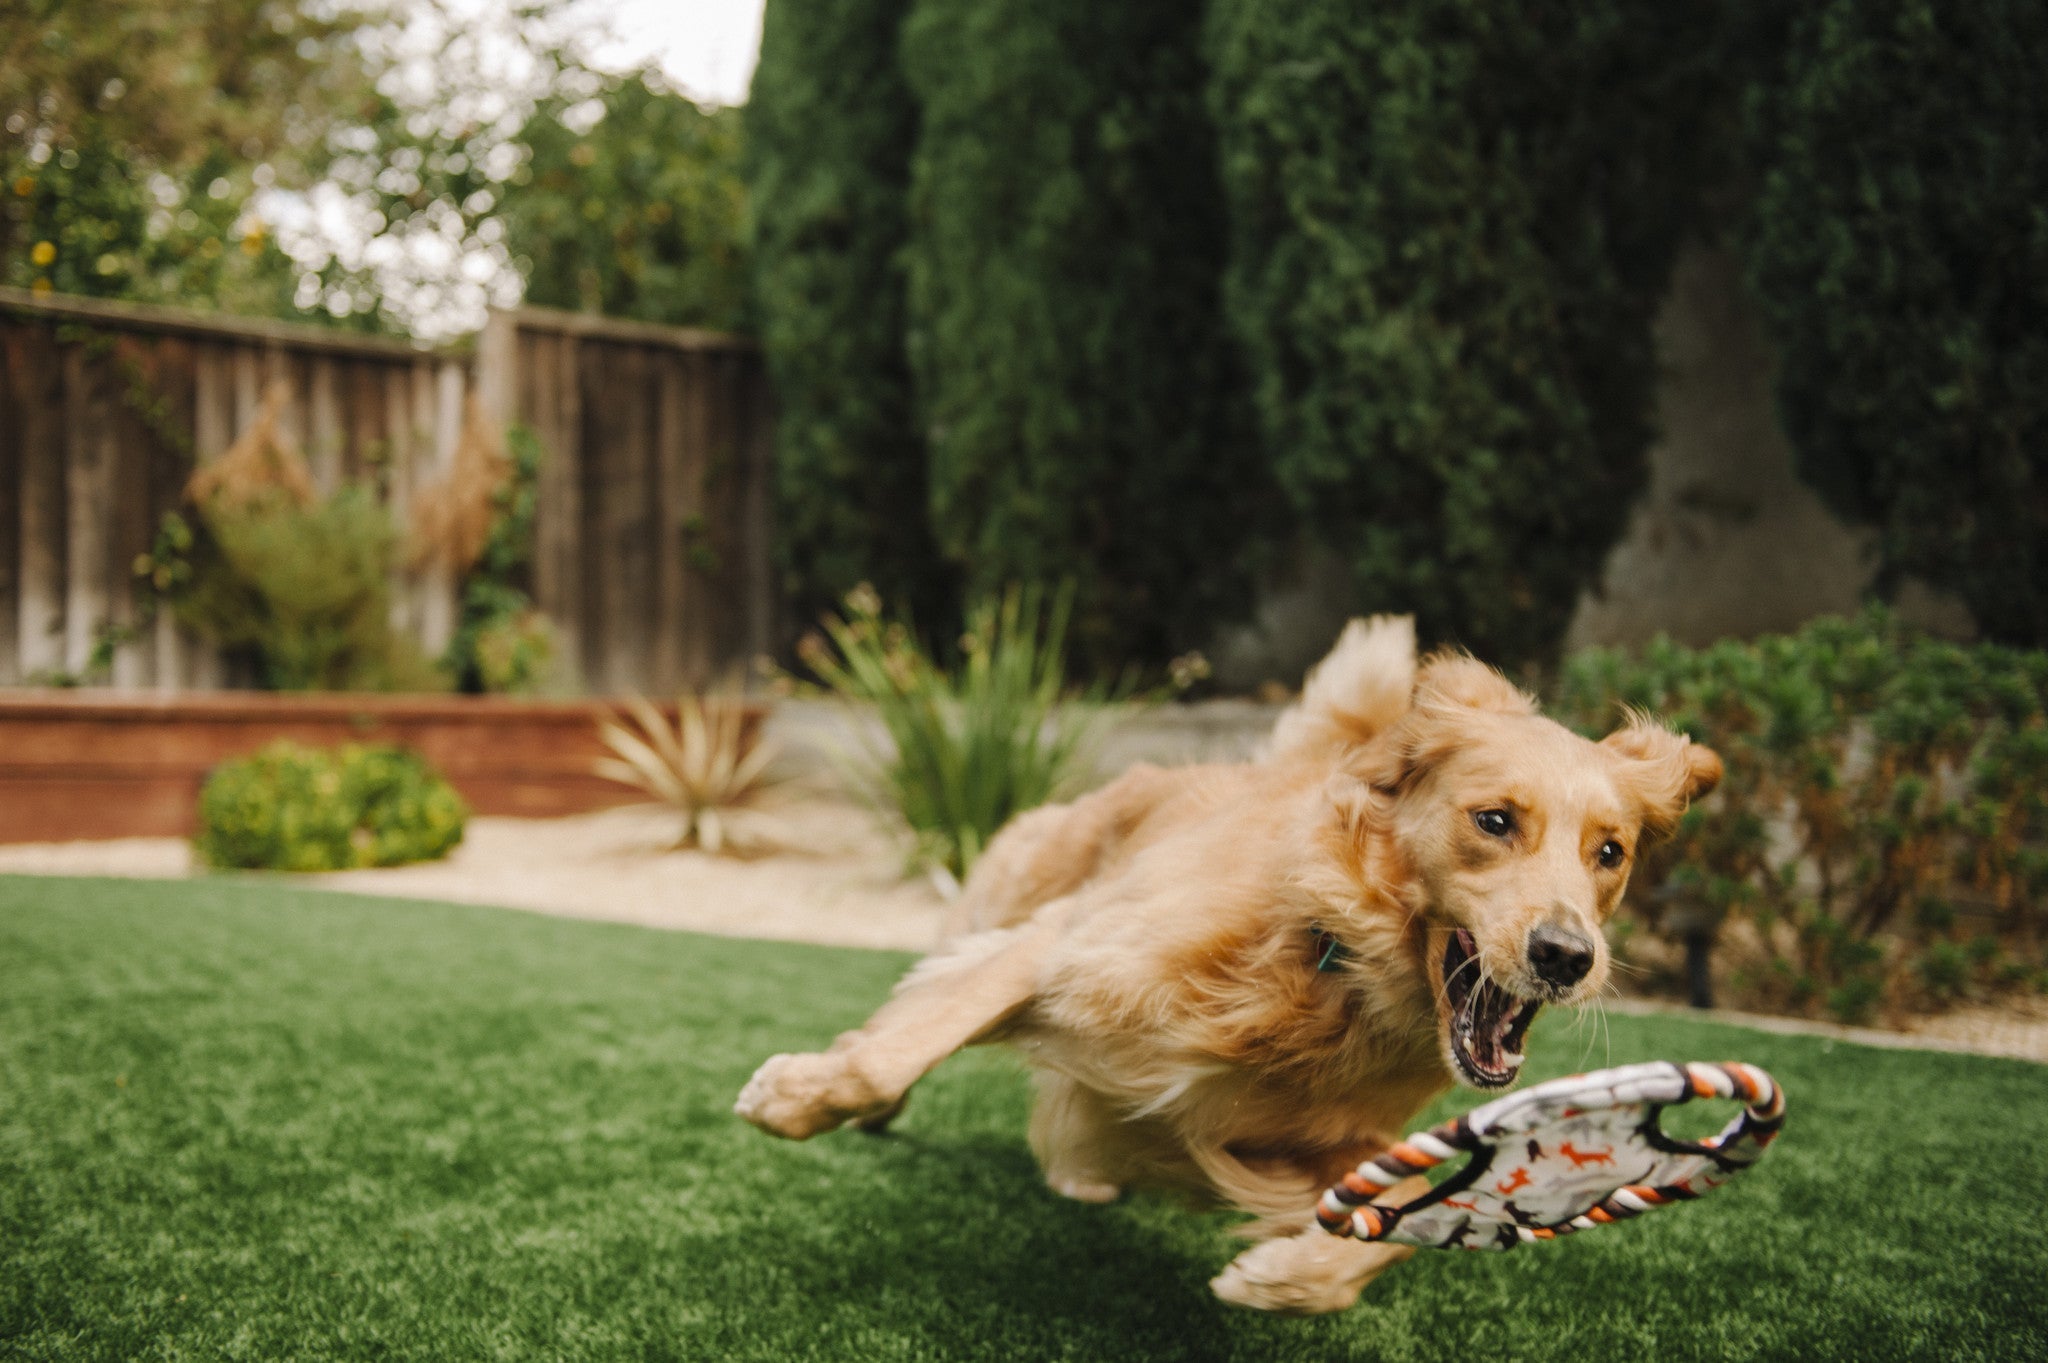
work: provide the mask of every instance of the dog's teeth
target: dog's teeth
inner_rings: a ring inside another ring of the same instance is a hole
[[[1523,1062],[1525,1057],[1522,1053],[1508,1052],[1503,1051],[1500,1057],[1504,1064],[1509,1067],[1519,1067]]]

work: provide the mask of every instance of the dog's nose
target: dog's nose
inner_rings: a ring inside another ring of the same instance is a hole
[[[1527,953],[1535,973],[1543,982],[1562,988],[1569,988],[1584,978],[1591,969],[1594,958],[1594,943],[1581,933],[1568,928],[1545,924],[1536,927],[1529,932]]]

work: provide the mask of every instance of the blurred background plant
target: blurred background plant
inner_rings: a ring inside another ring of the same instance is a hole
[[[1823,1012],[1852,1021],[2021,990],[2048,991],[2048,924],[2039,905],[2048,886],[2048,653],[1945,643],[1914,632],[1880,608],[1857,618],[1819,620],[1796,635],[1724,642],[1700,651],[1662,642],[1636,656],[1601,649],[1573,657],[1558,677],[1550,713],[1592,735],[1607,731],[1625,705],[1646,708],[1716,748],[1728,765],[1722,789],[1687,813],[1674,840],[1648,851],[1629,890],[1629,912],[1653,938],[1690,913],[1717,927],[1724,979],[1739,1003],[1776,1011]]]
[[[735,693],[678,695],[673,725],[654,705],[636,696],[625,701],[626,714],[601,722],[598,736],[613,755],[596,762],[595,773],[639,790],[680,817],[677,848],[695,846],[708,853],[757,848],[774,836],[773,803],[787,791],[788,777],[772,768],[779,751],[761,732],[763,712]]]
[[[419,756],[403,748],[351,744],[320,750],[281,740],[244,759],[222,764],[208,779],[201,792],[196,850],[206,865],[223,869],[260,869],[309,872],[401,864],[440,858],[462,840],[468,809],[450,785]]]
[[[317,493],[301,453],[280,434],[277,415],[281,394],[273,388],[256,420],[221,456],[196,470],[186,488],[189,512],[170,512],[159,530],[153,551],[134,567],[153,594],[153,609],[168,604],[180,620],[238,656],[259,685],[276,690],[446,690],[446,680],[408,639],[391,629],[390,582],[397,532],[373,488],[350,483],[323,497]]]
[[[940,667],[905,621],[885,619],[880,598],[865,585],[848,594],[838,615],[828,615],[798,646],[799,659],[836,697],[871,707],[888,741],[868,743],[846,763],[853,786],[878,807],[898,816],[914,837],[914,859],[954,882],[964,879],[992,836],[1014,815],[1070,793],[1088,777],[1091,747],[1134,691],[1131,681],[1099,681],[1075,691],[1067,683],[1065,643],[1074,594],[1020,586],[972,607],[954,668]]]
[[[473,403],[448,481],[423,493],[412,529],[414,562],[438,560],[458,576],[461,585],[457,628],[439,664],[459,691],[525,694],[545,687],[556,655],[554,627],[532,601],[531,585],[537,476],[546,451],[532,430],[520,423],[508,428],[502,449]]]
[[[0,30],[0,283],[46,291],[164,302],[205,302],[228,310],[269,314],[292,311],[300,273],[251,204],[260,190],[310,186],[331,160],[330,134],[357,117],[374,94],[374,76],[353,36],[360,27],[390,16],[382,4],[295,5],[266,0],[201,0],[170,7],[129,0],[19,0]]]

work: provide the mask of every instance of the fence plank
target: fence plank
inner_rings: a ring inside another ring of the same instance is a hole
[[[94,650],[97,632],[110,623],[111,604],[106,573],[109,509],[113,488],[113,465],[118,456],[113,427],[114,419],[101,378],[105,370],[81,343],[64,347],[66,540],[63,668],[73,675],[83,674]]]
[[[25,678],[56,670],[62,664],[62,647],[65,535],[63,396],[60,363],[53,327],[35,326],[20,331],[10,368],[17,373],[21,405],[21,479],[18,632],[18,667]]]
[[[687,611],[689,538],[694,510],[689,462],[687,357],[674,354],[654,355],[657,430],[655,439],[658,519],[655,538],[653,635],[650,662],[651,684],[661,695],[702,683],[690,673],[687,644],[691,631]]]
[[[152,406],[157,350],[131,334],[115,337],[113,363],[101,366],[108,417],[105,437],[109,444],[108,487],[102,513],[106,526],[105,574],[109,623],[120,632],[111,659],[111,681],[116,687],[135,688],[151,684],[155,678],[155,650],[136,634],[141,622],[134,562],[149,546],[152,536],[150,490],[155,439],[145,415]]]
[[[165,515],[181,506],[183,486],[189,477],[193,452],[191,436],[195,415],[195,346],[183,336],[160,337],[152,349],[147,374],[149,386],[160,410],[163,430],[152,433],[146,474],[148,543],[152,545]],[[180,627],[168,604],[157,605],[150,643],[154,655],[152,668],[156,688],[165,691],[180,690],[187,680],[191,651],[206,646]]]
[[[332,495],[344,480],[343,453],[346,438],[340,403],[342,361],[329,356],[315,356],[309,361],[308,382],[306,456],[315,485],[322,495]]]
[[[21,442],[24,406],[18,386],[21,376],[13,357],[19,328],[0,315],[0,400],[0,466],[0,682],[13,682],[19,679],[19,563],[21,548]]]
[[[579,685],[590,675],[584,623],[583,539],[585,512],[583,503],[584,461],[580,344],[574,337],[535,337],[539,343],[531,382],[545,389],[552,412],[552,438],[537,480],[536,542],[536,603],[555,621],[563,666],[572,684]]]

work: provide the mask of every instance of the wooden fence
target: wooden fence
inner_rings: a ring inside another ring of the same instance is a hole
[[[0,290],[0,685],[83,674],[103,639],[133,636],[139,616],[134,567],[198,463],[216,457],[274,401],[281,433],[300,448],[321,491],[373,474],[400,526],[415,494],[447,473],[472,392],[492,419],[529,423],[546,447],[536,519],[535,598],[560,631],[567,673],[591,689],[658,693],[705,682],[774,645],[776,630],[770,535],[771,419],[758,354],[743,338],[536,310],[497,314],[474,348],[434,351],[310,327]],[[219,689],[248,681],[164,613],[113,653],[108,681],[123,687]],[[456,583],[431,566],[395,579],[393,623],[435,654],[456,625]]]

